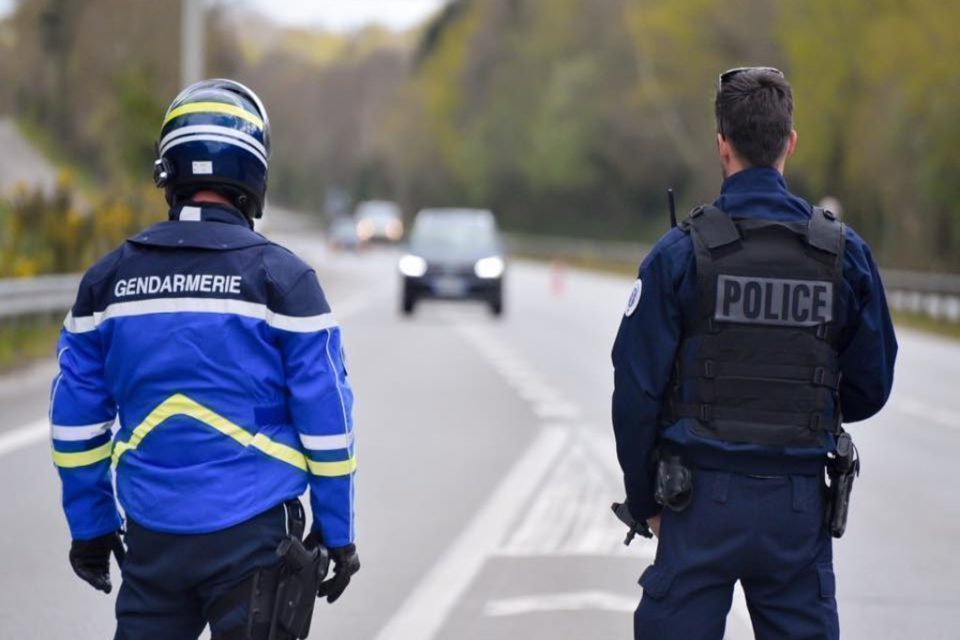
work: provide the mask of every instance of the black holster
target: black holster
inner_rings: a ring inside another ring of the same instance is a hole
[[[324,546],[307,549],[301,540],[305,529],[305,514],[298,499],[285,502],[288,532],[277,548],[279,564],[273,567],[258,570],[215,602],[208,613],[211,622],[223,618],[237,607],[247,605],[248,613],[246,624],[215,635],[213,640],[288,640],[303,639],[308,636],[319,585],[326,576],[329,568],[329,554]]]
[[[691,469],[680,456],[664,452],[659,452],[654,497],[657,503],[674,511],[683,511],[689,504],[692,499],[693,485],[693,474]]]
[[[829,482],[825,507],[825,526],[834,538],[842,537],[846,529],[853,486],[855,477],[859,474],[860,466],[859,455],[850,435],[843,431],[837,438],[837,449],[834,457],[828,462],[827,471]]]

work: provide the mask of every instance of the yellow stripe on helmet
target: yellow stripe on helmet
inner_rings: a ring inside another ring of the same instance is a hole
[[[264,126],[263,120],[258,116],[238,106],[224,103],[214,102],[197,102],[182,105],[169,111],[164,119],[163,126],[179,116],[200,113],[230,115],[242,118],[253,124],[257,127],[262,130]]]

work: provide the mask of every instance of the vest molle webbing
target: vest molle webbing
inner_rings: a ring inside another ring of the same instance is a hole
[[[779,222],[755,219],[732,219],[714,206],[698,207],[683,224],[692,237],[696,258],[699,313],[679,352],[688,356],[677,361],[667,418],[690,418],[696,421],[695,432],[725,441],[783,447],[821,445],[823,431],[837,432],[841,424],[837,394],[840,378],[837,348],[837,303],[842,291],[843,227],[831,213],[815,208],[809,222]]]

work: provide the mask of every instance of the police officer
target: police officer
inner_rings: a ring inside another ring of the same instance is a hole
[[[110,555],[114,554],[123,574],[116,606],[118,640],[196,639],[208,623],[216,639],[267,638],[295,637],[272,619],[270,603],[288,575],[281,572],[278,547],[287,537],[299,541],[305,519],[298,498],[309,485],[313,520],[304,546],[313,568],[299,575],[333,603],[360,567],[354,545],[352,393],[344,365],[341,335],[313,270],[296,256],[253,231],[253,221],[263,214],[271,130],[263,104],[250,89],[232,80],[202,81],[183,90],[168,108],[160,134],[154,179],[170,203],[169,218],[134,236],[91,267],[83,277],[75,303],[65,321],[58,347],[59,372],[51,390],[52,453],[63,484],[63,506],[73,540],[68,559],[77,575],[95,588],[110,594]],[[333,577],[317,586],[326,547],[334,563]],[[126,516],[126,532],[115,500],[112,468],[118,497]],[[310,594],[306,614],[308,625],[315,598]]]
[[[643,597],[634,617],[636,639],[722,639],[735,582],[742,584],[758,640],[837,639],[839,632],[830,534],[824,524],[824,469],[842,432],[840,423],[864,420],[882,408],[890,392],[897,346],[880,278],[868,246],[853,230],[789,192],[782,173],[798,141],[792,126],[792,91],[782,72],[771,68],[739,68],[721,74],[715,102],[718,152],[725,180],[715,204],[697,208],[685,223],[664,235],[643,262],[614,345],[613,422],[631,516],[650,527],[659,539],[656,560],[642,575]]]

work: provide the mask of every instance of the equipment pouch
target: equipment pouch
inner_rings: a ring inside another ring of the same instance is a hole
[[[837,450],[834,458],[828,463],[827,472],[830,481],[829,485],[825,511],[825,525],[833,538],[842,538],[846,528],[853,485],[855,477],[859,474],[860,466],[859,454],[848,433],[844,432],[837,437]]]
[[[281,574],[277,590],[270,630],[269,640],[281,640],[287,638],[289,633],[294,638],[302,639],[308,636],[319,585],[326,576],[329,566],[329,556],[325,547],[306,549],[299,538],[291,535],[283,540],[277,550],[282,562]]]
[[[326,576],[329,566],[329,556],[326,547],[306,549],[301,540],[305,526],[305,515],[299,500],[292,500],[285,503],[287,518],[287,534],[275,550],[280,562],[275,566],[260,569],[215,601],[207,612],[212,628],[238,608],[247,608],[246,623],[229,629],[215,631],[212,640],[291,640],[307,638],[319,585]]]
[[[660,457],[657,469],[654,497],[657,503],[674,511],[683,511],[689,504],[692,499],[693,485],[693,477],[692,470],[686,465],[681,457],[676,455],[665,454]]]

